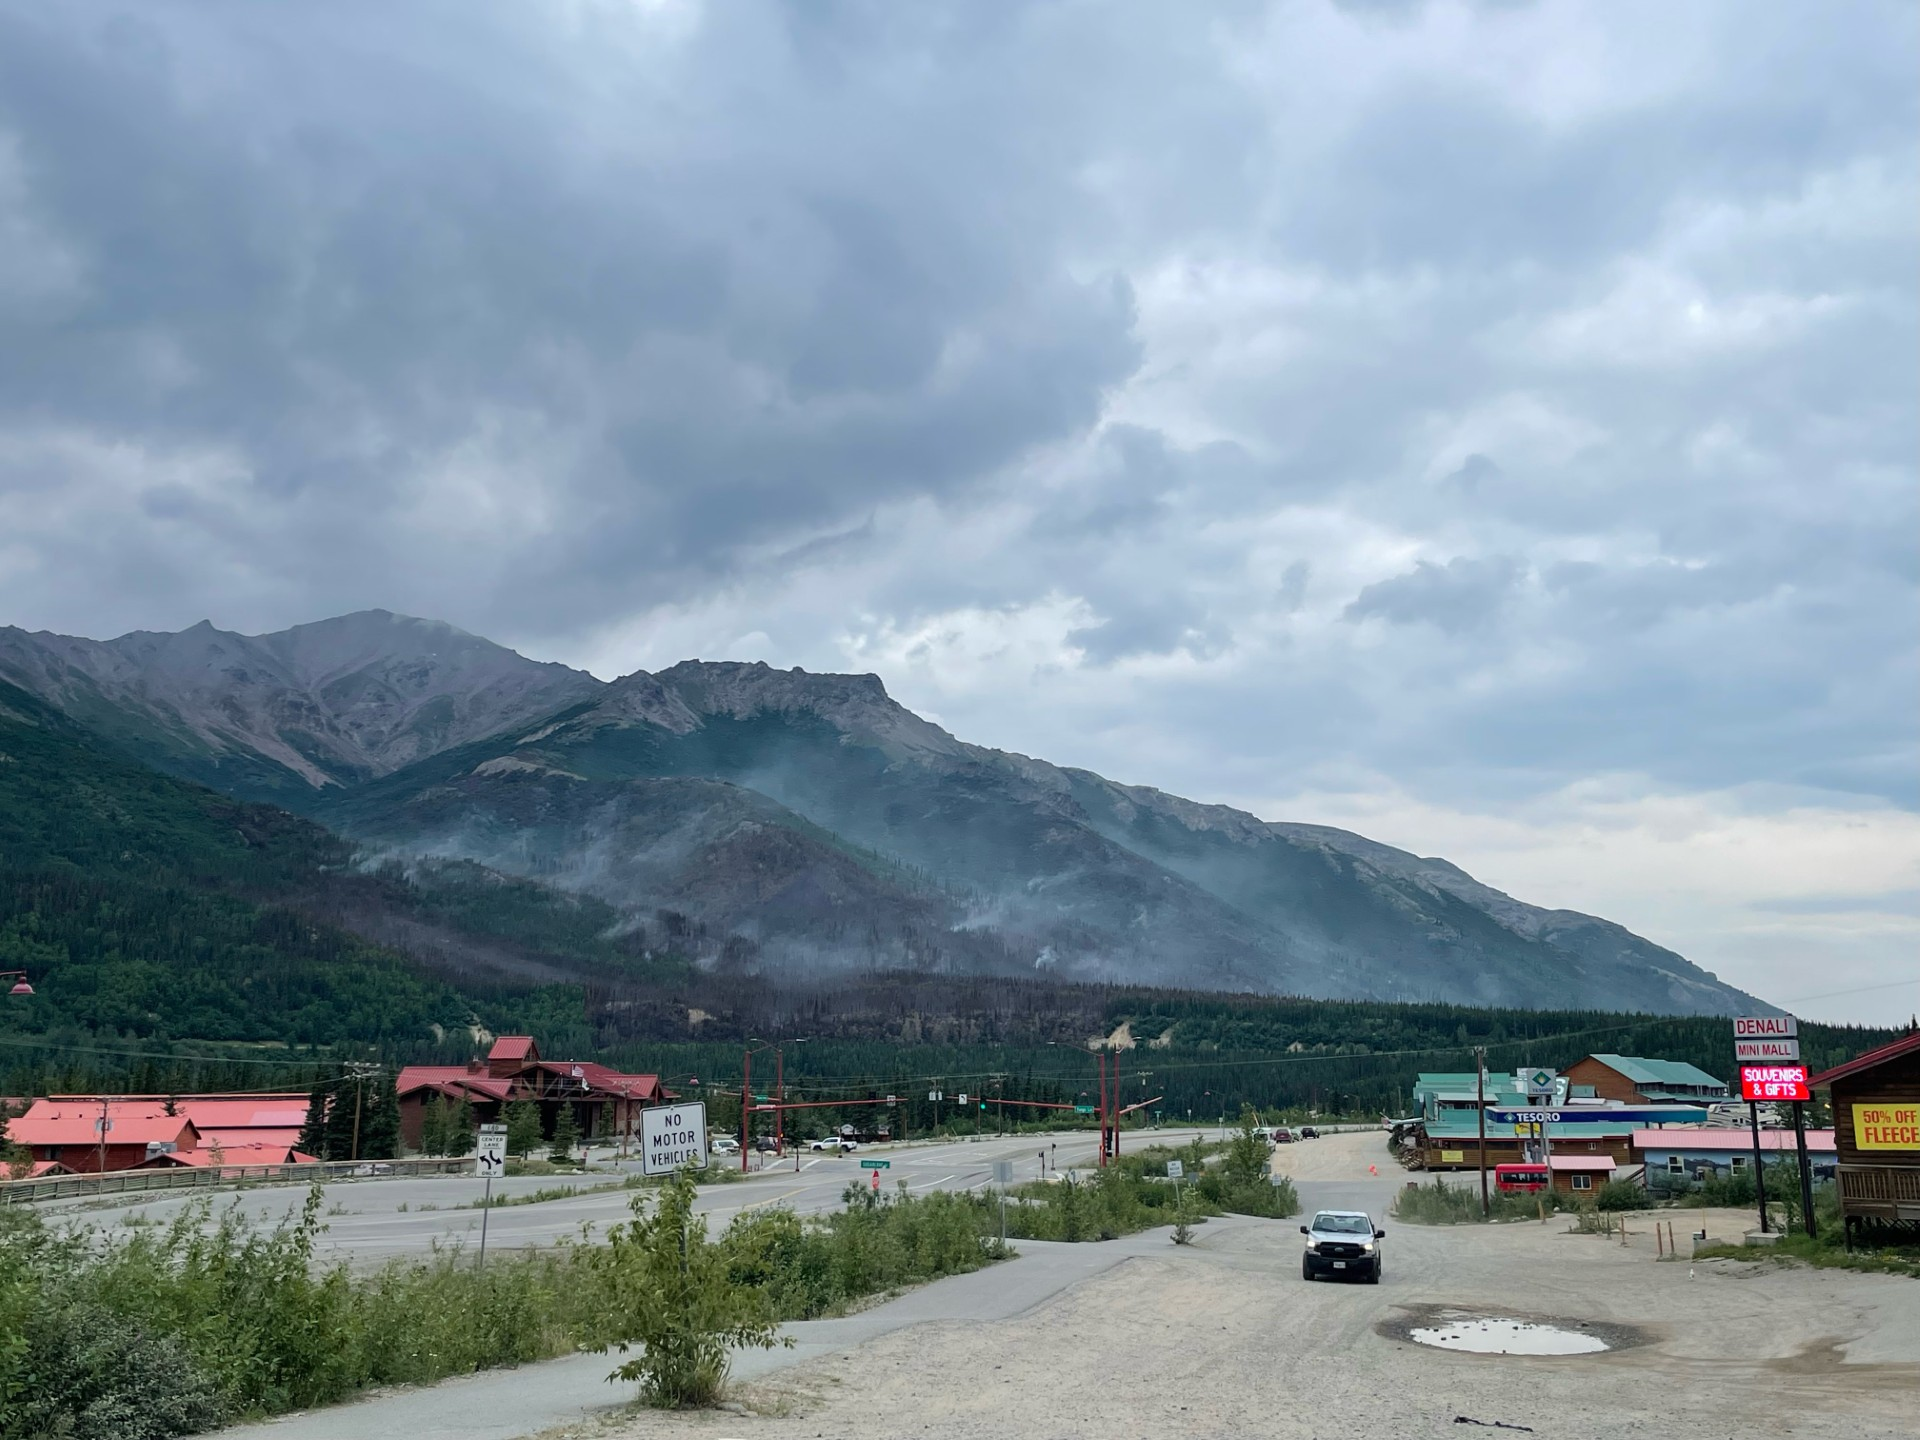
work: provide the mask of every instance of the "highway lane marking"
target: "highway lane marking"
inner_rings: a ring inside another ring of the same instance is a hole
[[[747,1210],[773,1204],[788,1197],[804,1193],[809,1187],[802,1186],[779,1194],[732,1207],[719,1207],[697,1212],[709,1216],[741,1212]]]
[[[957,1178],[958,1172],[944,1176],[936,1180],[928,1181],[918,1185],[910,1185],[908,1189],[927,1188],[935,1187]]]

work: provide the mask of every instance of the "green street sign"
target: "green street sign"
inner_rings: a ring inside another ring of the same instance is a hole
[[[1076,1105],[1074,1108],[1076,1114],[1085,1114],[1090,1115],[1095,1113],[1095,1107],[1088,1105]]]
[[[859,1163],[860,1168],[870,1170],[880,1170],[890,1168],[890,1160],[880,1159],[862,1159]]]

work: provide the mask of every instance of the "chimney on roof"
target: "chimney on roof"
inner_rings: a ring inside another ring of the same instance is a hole
[[[468,1073],[473,1074],[479,1074],[485,1067],[483,1061],[476,1057],[470,1059],[467,1064]]]

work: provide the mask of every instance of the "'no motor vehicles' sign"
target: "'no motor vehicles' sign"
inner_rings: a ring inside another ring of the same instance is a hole
[[[692,1102],[641,1111],[642,1153],[643,1174],[650,1176],[670,1173],[688,1165],[703,1169],[707,1163],[706,1141],[707,1133],[705,1102]]]

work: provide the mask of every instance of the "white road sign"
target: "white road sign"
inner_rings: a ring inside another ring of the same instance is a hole
[[[1780,1016],[1738,1017],[1734,1019],[1734,1033],[1736,1040],[1749,1039],[1782,1039],[1797,1038],[1797,1018],[1789,1015]]]
[[[692,1102],[643,1110],[641,1114],[641,1138],[643,1174],[650,1176],[670,1173],[687,1165],[703,1168],[707,1165],[706,1139],[707,1135],[705,1102]]]
[[[1171,1180],[1178,1180],[1184,1177],[1184,1169],[1183,1162],[1178,1160],[1168,1160],[1167,1165],[1167,1177]]]
[[[1737,1064],[1790,1064],[1799,1062],[1800,1050],[1797,1038],[1772,1039],[1764,1038],[1738,1038],[1735,1043]]]
[[[483,1178],[494,1178],[503,1175],[507,1149],[508,1127],[498,1124],[487,1124],[479,1126],[476,1153],[476,1174]]]

